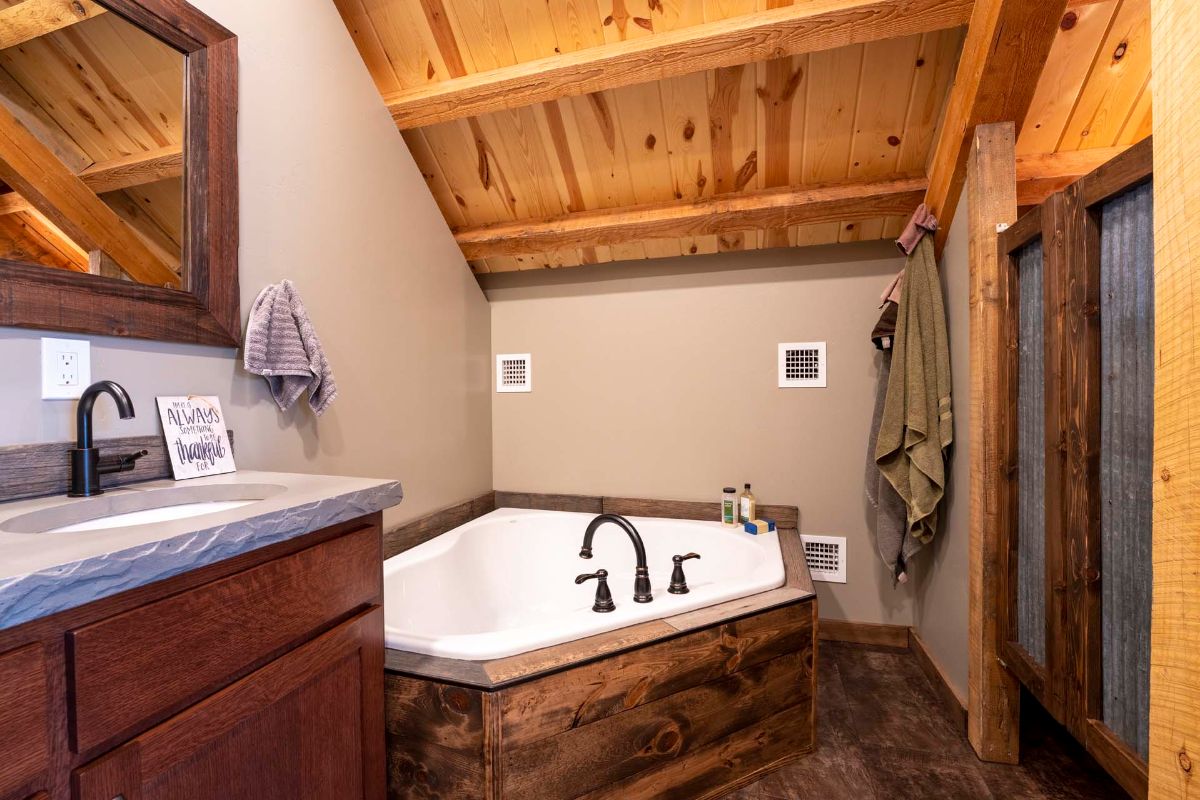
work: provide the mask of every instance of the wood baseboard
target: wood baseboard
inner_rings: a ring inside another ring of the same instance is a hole
[[[818,625],[818,634],[820,639],[824,640],[883,646],[905,649],[909,648],[909,626],[858,622],[842,620],[820,619]]]
[[[915,629],[910,629],[909,637],[910,647],[918,662],[937,695],[945,713],[964,736],[967,732],[967,713],[966,704],[948,680],[944,672]]]

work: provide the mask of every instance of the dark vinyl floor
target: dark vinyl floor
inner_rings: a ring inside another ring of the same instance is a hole
[[[1010,800],[1127,799],[1127,795],[1094,763],[1088,755],[1032,702],[1023,704],[1022,763],[1016,767],[979,762],[966,740],[942,712],[930,684],[911,653],[895,649],[821,641],[819,651],[818,748],[814,753],[728,796],[734,800],[898,800],[915,799]]]

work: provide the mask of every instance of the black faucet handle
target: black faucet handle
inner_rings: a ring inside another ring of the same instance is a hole
[[[597,587],[594,604],[592,610],[599,613],[606,613],[615,610],[615,605],[607,583],[608,571],[599,568],[595,573],[578,575],[575,579],[575,584],[582,584],[588,580],[597,579]]]
[[[575,584],[581,584],[590,579],[596,579],[599,581],[606,581],[608,574],[607,570],[599,569],[597,572],[589,574],[580,574],[575,579]]]
[[[131,471],[135,468],[137,460],[149,455],[149,451],[144,449],[127,454],[100,458],[97,467],[99,474],[105,474]]]
[[[676,555],[672,558],[674,565],[670,583],[668,588],[668,592],[674,594],[685,594],[690,592],[686,579],[682,565],[684,561],[691,559],[701,559],[700,555],[694,552],[683,555]]]
[[[144,457],[149,455],[149,451],[144,449],[142,450],[119,456],[118,459],[123,468],[132,469],[135,462]]]

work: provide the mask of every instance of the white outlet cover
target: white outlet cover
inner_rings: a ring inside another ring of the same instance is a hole
[[[85,388],[91,384],[90,351],[90,344],[89,340],[71,339],[62,339],[43,337],[41,341],[42,400],[78,399]]]

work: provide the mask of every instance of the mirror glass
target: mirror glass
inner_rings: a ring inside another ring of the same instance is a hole
[[[46,3],[23,0],[0,0],[0,17],[10,18],[0,28],[0,207],[0,259],[172,288],[188,288],[182,261],[184,226],[183,150],[185,129],[185,55],[90,0],[56,3],[51,14]]]

